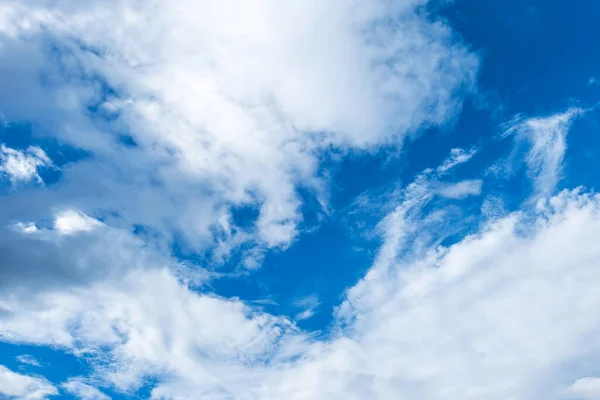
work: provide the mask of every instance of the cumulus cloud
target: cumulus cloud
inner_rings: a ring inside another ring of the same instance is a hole
[[[533,223],[522,213],[511,214],[489,225],[476,235],[468,237],[454,246],[428,251],[425,256],[401,262],[383,276],[369,275],[350,292],[348,301],[342,307],[342,313],[355,320],[353,331],[362,336],[360,344],[370,355],[361,362],[373,362],[372,378],[386,389],[382,398],[391,398],[393,392],[421,398],[557,398],[561,389],[557,377],[571,373],[569,363],[575,358],[598,351],[598,342],[584,339],[598,328],[599,321],[588,306],[594,301],[593,286],[587,279],[597,280],[597,251],[591,240],[599,228],[598,198],[566,191],[549,201]],[[554,322],[558,320],[568,321],[558,329]],[[393,352],[397,357],[386,357],[387,352]],[[547,386],[539,386],[543,382],[555,382]]]
[[[2,53],[4,59],[2,76],[11,76],[7,92],[29,95],[0,98],[0,108],[7,119],[31,122],[47,134],[96,155],[96,159],[70,166],[64,173],[63,196],[84,213],[98,207],[116,209],[127,222],[154,226],[168,236],[175,230],[194,248],[211,243],[213,233],[234,243],[252,240],[265,247],[286,246],[297,234],[301,216],[297,185],[319,190],[318,155],[330,147],[364,149],[387,143],[401,143],[403,137],[427,126],[446,123],[460,108],[462,94],[473,86],[478,59],[457,41],[449,27],[424,13],[421,1],[293,1],[215,2],[114,0],[77,5],[68,1],[49,2],[30,0],[18,3],[3,1],[0,10]],[[229,212],[230,206],[244,204],[261,209],[249,235],[234,225]],[[53,197],[48,204],[59,208],[64,197]],[[95,188],[89,188],[90,175],[97,180]],[[127,145],[120,139],[125,132]],[[90,107],[97,111],[90,117]]]
[[[55,217],[54,224],[54,229],[61,234],[67,235],[72,233],[90,231],[102,225],[99,221],[75,210],[66,210],[61,212]]]
[[[52,162],[41,148],[34,146],[29,147],[25,151],[13,149],[1,144],[0,149],[0,174],[5,175],[13,185],[20,183],[26,183],[32,181],[42,183],[42,180],[38,173],[38,168],[52,166]]]
[[[20,374],[12,371],[0,364],[0,393],[10,399],[37,400],[42,400],[58,394],[58,390],[45,379]]]

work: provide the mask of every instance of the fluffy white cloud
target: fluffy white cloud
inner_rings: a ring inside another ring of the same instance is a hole
[[[1,50],[4,62],[0,76],[11,76],[7,92],[29,94],[0,98],[0,109],[8,120],[29,121],[60,140],[93,153],[95,158],[65,169],[62,196],[68,196],[71,205],[89,214],[97,208],[116,210],[127,222],[152,226],[168,236],[174,229],[183,235],[191,246],[203,247],[216,230],[221,239],[236,244],[253,239],[265,247],[284,246],[296,236],[301,218],[298,184],[320,193],[323,187],[316,172],[320,154],[331,146],[362,149],[397,142],[420,128],[446,122],[460,109],[461,95],[473,85],[478,59],[455,41],[450,27],[423,14],[423,0],[383,1],[288,1],[262,0],[239,2],[112,0],[108,2],[91,1],[82,5],[71,2],[29,0],[21,2],[1,1],[0,14]],[[230,216],[229,205],[250,204],[261,208],[251,234],[236,228]],[[64,197],[54,196],[46,203],[50,207],[63,207]],[[124,145],[120,140],[124,132],[135,145]],[[89,177],[94,177],[96,187],[90,188]],[[88,108],[97,110],[91,117]]]
[[[79,212],[72,210],[66,210],[61,212],[55,217],[54,224],[54,229],[58,232],[66,235],[78,232],[90,231],[102,225],[99,221]]]
[[[42,180],[38,173],[38,168],[43,167],[48,167],[52,166],[52,162],[41,148],[33,145],[24,151],[13,149],[3,145],[0,148],[0,174],[6,175],[13,185],[20,183],[26,183],[34,180],[42,184]]]
[[[69,393],[81,400],[110,400],[110,397],[103,393],[99,390],[93,386],[89,385],[82,381],[77,379],[71,379],[61,385],[61,387]]]
[[[197,294],[180,284],[171,273],[165,270],[147,271],[136,270],[117,281],[104,281],[84,288],[47,292],[28,302],[3,299],[0,304],[4,311],[0,326],[0,336],[5,340],[37,343],[70,348],[81,354],[108,347],[114,349],[107,355],[109,363],[97,365],[98,372],[106,380],[121,389],[130,389],[139,386],[145,376],[171,374],[186,385],[197,380],[203,384],[197,390],[216,395],[236,379],[251,385],[251,375],[243,376],[245,368],[260,365],[275,352],[284,352],[293,337],[294,327],[286,320],[255,312],[238,301],[231,301]]]
[[[5,396],[9,399],[36,400],[42,400],[58,394],[58,390],[45,379],[20,374],[12,371],[0,364],[0,394]]]

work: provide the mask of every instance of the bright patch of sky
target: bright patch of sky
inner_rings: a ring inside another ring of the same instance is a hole
[[[179,1],[154,0],[0,1],[0,387],[0,398],[17,399],[401,399],[597,399],[600,395],[600,253],[599,140],[600,56],[594,39],[600,35],[600,3],[590,0],[569,4],[562,1],[313,0]]]

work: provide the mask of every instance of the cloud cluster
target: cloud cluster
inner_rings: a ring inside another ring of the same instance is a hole
[[[106,395],[93,386],[91,386],[80,380],[74,379],[70,379],[61,385],[66,391],[81,400],[110,400],[110,397]]]
[[[563,398],[565,393],[584,397],[593,385],[580,380],[594,373],[587,360],[600,352],[597,288],[600,281],[600,250],[593,239],[600,235],[600,197],[577,190],[563,192],[538,204],[533,210],[510,213],[484,223],[479,230],[448,247],[438,246],[435,236],[447,226],[439,218],[444,209],[425,210],[436,195],[429,184],[443,177],[449,170],[443,167],[420,174],[404,191],[397,206],[379,225],[384,240],[371,271],[354,287],[350,289],[336,314],[336,327],[328,339],[318,339],[298,330],[290,320],[262,313],[235,300],[228,300],[193,292],[167,269],[129,269],[124,277],[93,282],[83,290],[48,290],[27,300],[4,296],[1,300],[0,334],[4,340],[61,346],[89,359],[94,367],[94,379],[117,390],[133,391],[150,378],[159,381],[151,396],[157,399],[277,399],[382,398],[415,397],[428,399]],[[89,234],[83,230],[73,235]]]
[[[58,390],[46,380],[42,378],[38,378],[20,374],[10,370],[3,366],[0,366],[0,395],[7,396],[7,398],[11,398],[27,400],[40,400],[45,399],[49,396],[58,395]]]
[[[20,183],[26,183],[31,181],[42,182],[42,180],[38,173],[38,168],[52,166],[52,162],[41,148],[34,146],[29,147],[26,151],[22,151],[10,148],[1,144],[0,151],[0,174],[5,175],[13,185]]]
[[[66,167],[60,193],[45,200],[50,208],[68,196],[72,206],[92,215],[100,209],[113,209],[128,223],[152,226],[164,235],[180,234],[191,248],[203,249],[216,238],[224,252],[250,239],[264,247],[286,246],[296,235],[302,218],[297,187],[307,187],[323,202],[328,195],[317,168],[321,154],[331,147],[365,149],[388,143],[402,144],[402,139],[424,127],[446,123],[460,110],[462,95],[473,86],[478,60],[465,49],[445,24],[425,14],[422,1],[275,1],[223,2],[114,0],[81,4],[28,0],[20,3],[0,2],[0,49],[3,59],[1,77],[12,77],[5,86],[12,95],[0,97],[0,108],[8,121],[25,121],[65,143],[92,153],[91,159]],[[261,209],[249,233],[237,226],[229,209],[246,204]],[[95,187],[89,187],[89,177],[94,175]]]
[[[43,399],[64,391],[85,399],[107,399],[101,388],[130,394],[152,382],[152,399],[268,400],[383,399],[524,399],[595,398],[598,372],[589,361],[600,354],[600,297],[596,294],[600,281],[600,196],[578,189],[555,193],[563,164],[569,125],[583,111],[574,109],[550,117],[512,120],[506,130],[529,144],[524,160],[533,183],[537,207],[507,213],[496,198],[486,198],[476,228],[448,243],[443,241],[469,222],[453,203],[484,194],[484,182],[476,176],[452,183],[453,167],[469,161],[477,151],[453,149],[446,161],[417,175],[413,182],[395,191],[377,228],[382,243],[366,276],[346,292],[327,335],[319,337],[299,329],[290,318],[270,314],[239,301],[208,294],[199,289],[207,276],[203,270],[188,268],[172,256],[169,245],[178,236],[190,250],[213,252],[216,260],[251,242],[241,264],[257,266],[266,249],[289,246],[302,225],[300,189],[308,189],[324,206],[328,188],[318,163],[328,149],[367,150],[390,144],[400,145],[407,136],[451,120],[460,108],[463,94],[472,88],[478,63],[444,23],[427,14],[424,0],[342,0],[168,1],[164,0],[0,1],[0,97],[0,112],[7,121],[31,124],[36,135],[82,152],[82,157],[61,164],[59,183],[9,192],[0,211],[0,341],[50,346],[67,351],[89,363],[90,375],[52,383],[0,367],[0,393],[10,398]],[[39,146],[18,149],[1,146],[0,171],[18,189],[16,183],[42,181],[38,169],[55,164]],[[319,309],[319,297],[310,295],[295,302],[297,320],[309,318]],[[258,217],[245,225],[236,220],[233,210],[242,206],[258,207]],[[20,361],[34,367],[37,360],[21,357]]]

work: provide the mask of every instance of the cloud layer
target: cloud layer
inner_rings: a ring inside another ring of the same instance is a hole
[[[134,390],[151,377],[160,379],[152,394],[153,398],[267,399],[388,398],[406,397],[433,398],[562,398],[565,392],[584,396],[589,385],[577,382],[594,372],[586,360],[600,351],[600,342],[594,337],[600,326],[596,290],[600,277],[597,267],[600,252],[594,238],[600,234],[600,197],[576,190],[563,192],[538,204],[535,210],[511,213],[483,224],[477,232],[448,247],[435,246],[436,239],[446,228],[439,218],[445,211],[444,206],[424,213],[436,193],[426,190],[433,174],[449,172],[443,167],[427,171],[405,190],[396,209],[383,220],[380,229],[384,241],[375,263],[363,280],[349,290],[336,315],[337,327],[330,339],[320,341],[298,330],[291,321],[259,312],[239,302],[200,294],[184,286],[168,269],[128,269],[124,278],[102,280],[83,289],[49,290],[32,298],[3,297],[0,332],[5,340],[65,347],[82,356],[109,348],[102,358],[91,358],[95,379],[120,390]]]
[[[367,273],[344,293],[326,332],[321,335],[298,328],[322,306],[318,294],[295,298],[293,316],[274,315],[236,298],[223,298],[204,290],[216,273],[197,264],[219,264],[238,251],[242,254],[236,272],[257,268],[268,249],[285,250],[303,230],[302,191],[328,210],[330,183],[322,159],[389,146],[399,150],[405,140],[431,127],[448,125],[457,116],[466,93],[473,90],[479,61],[445,23],[427,12],[427,1],[297,1],[92,0],[87,2],[27,0],[18,3],[0,0],[0,84],[0,110],[5,129],[24,123],[33,129],[32,144],[0,146],[0,174],[8,184],[0,214],[0,341],[53,347],[85,360],[89,374],[55,382],[0,366],[0,394],[11,398],[42,399],[65,393],[84,399],[107,399],[110,392],[128,395],[149,387],[152,399],[268,400],[383,399],[591,399],[598,395],[599,310],[600,260],[600,196],[577,187],[557,193],[571,122],[585,111],[576,108],[545,117],[516,117],[501,128],[515,136],[515,149],[506,161],[491,160],[492,168],[510,180],[518,163],[524,163],[533,188],[517,210],[504,210],[501,197],[488,195],[485,173],[459,177],[456,170],[476,157],[479,149],[451,149],[448,159],[417,174],[411,183],[394,186],[385,197],[363,193],[361,206],[379,209],[375,231],[379,244]],[[44,366],[33,357],[20,356],[23,371]],[[46,185],[43,171],[49,168],[61,176]],[[257,212],[242,222],[237,211],[246,207]],[[78,157],[63,159],[68,149]]]

